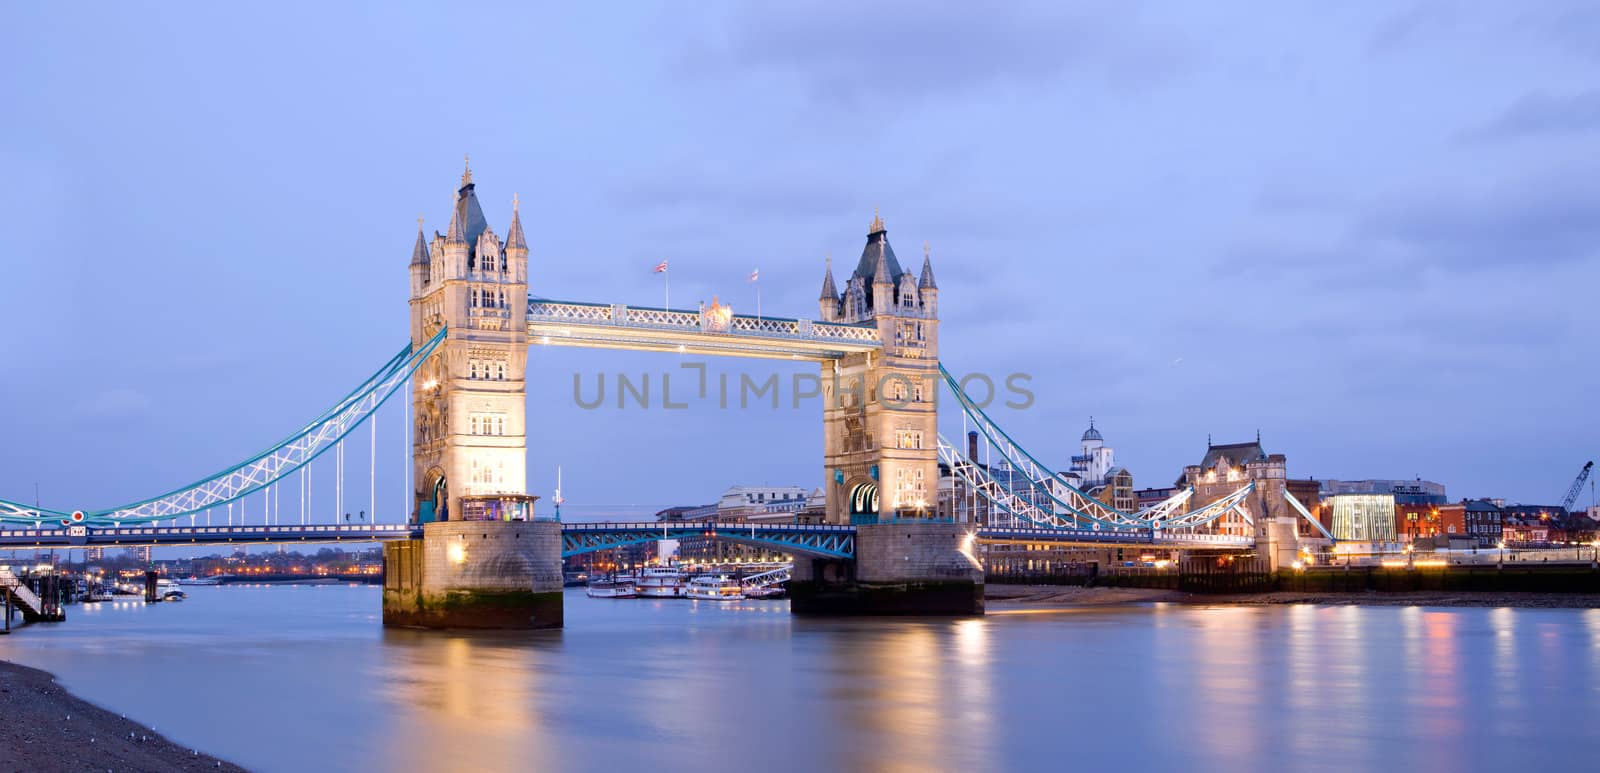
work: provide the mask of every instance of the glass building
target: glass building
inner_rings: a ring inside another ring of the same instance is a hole
[[[1378,542],[1391,542],[1397,540],[1394,494],[1342,494],[1330,497],[1327,501],[1331,506],[1333,536],[1339,540]]]

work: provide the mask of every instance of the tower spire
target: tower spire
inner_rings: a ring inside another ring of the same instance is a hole
[[[462,177],[460,187],[464,188],[469,185],[473,185],[473,181],[470,166],[470,154],[464,154],[464,169]]]
[[[886,230],[885,225],[879,214],[879,209],[875,205],[873,219],[869,227],[869,236]]]
[[[837,291],[833,275],[831,269],[831,253],[829,253],[825,259],[825,276],[819,298],[819,300],[830,301],[837,301],[839,295]]]
[[[458,192],[453,199],[452,206],[452,215],[445,238],[447,243],[466,243],[465,233],[466,229],[461,204],[461,196]]]
[[[918,284],[919,289],[937,289],[937,286],[931,266],[931,251],[928,241],[924,241],[924,263],[921,272]]]
[[[410,265],[414,266],[425,265],[429,262],[429,257],[428,247],[425,240],[423,228],[424,220],[423,216],[419,214],[417,219],[418,229],[416,241],[414,247]]]
[[[520,218],[519,205],[519,198],[514,192],[513,201],[513,218],[510,225],[505,246],[507,250],[518,249],[526,250],[527,247]]]

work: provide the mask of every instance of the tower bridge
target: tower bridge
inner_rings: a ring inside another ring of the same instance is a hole
[[[1248,476],[1218,483],[1209,478],[1161,503],[1138,511],[1119,510],[1077,489],[1068,478],[1046,467],[991,420],[939,363],[939,289],[926,243],[919,272],[903,269],[875,213],[858,263],[840,284],[826,265],[815,318],[736,315],[720,302],[693,310],[555,300],[529,294],[529,248],[516,199],[504,239],[487,225],[469,168],[461,178],[445,233],[418,230],[409,262],[410,342],[374,374],[298,431],[256,456],[188,486],[131,505],[71,513],[0,500],[0,547],[155,545],[377,541],[385,544],[384,622],[433,627],[546,627],[562,625],[561,557],[641,541],[706,535],[779,549],[797,556],[790,584],[794,612],[981,614],[983,573],[974,548],[985,543],[1160,547],[1173,550],[1256,551],[1276,566],[1293,560],[1296,548],[1280,463],[1252,462]],[[824,524],[565,524],[536,517],[526,481],[528,355],[530,346],[562,346],[778,359],[816,363],[821,370]],[[245,524],[243,503],[333,450],[344,479],[342,439],[365,422],[376,443],[375,411],[404,387],[411,389],[406,514],[387,523]],[[959,452],[938,434],[939,387],[951,392],[962,420],[981,436],[989,463]],[[982,501],[989,516],[981,523],[956,523],[936,498],[941,469],[952,475],[962,496]],[[229,507],[229,525],[210,524],[210,511]],[[232,523],[232,504],[240,503],[240,523]]]

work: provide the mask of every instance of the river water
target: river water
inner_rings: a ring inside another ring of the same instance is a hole
[[[49,670],[79,695],[147,723],[177,741],[260,770],[1097,770],[1594,770],[1600,751],[1600,610],[1289,607],[1201,607],[1158,604],[1056,611],[1023,609],[963,620],[913,619],[819,620],[791,618],[785,602],[598,600],[568,591],[566,630],[533,634],[475,635],[387,630],[379,624],[380,589],[353,585],[191,588],[182,604],[107,603],[69,608],[69,622],[0,638],[0,657]]]

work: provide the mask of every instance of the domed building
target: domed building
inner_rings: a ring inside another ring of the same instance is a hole
[[[1071,457],[1071,467],[1062,475],[1075,487],[1117,509],[1131,511],[1137,509],[1137,498],[1134,492],[1131,473],[1125,468],[1116,465],[1114,459],[1114,449],[1105,445],[1104,438],[1090,417],[1089,426],[1081,436],[1080,453]]]
[[[1106,446],[1102,435],[1099,430],[1095,427],[1093,417],[1090,417],[1089,428],[1081,435],[1081,453],[1071,457],[1071,465],[1065,476],[1078,488],[1085,489],[1105,484],[1114,466],[1114,449]]]

